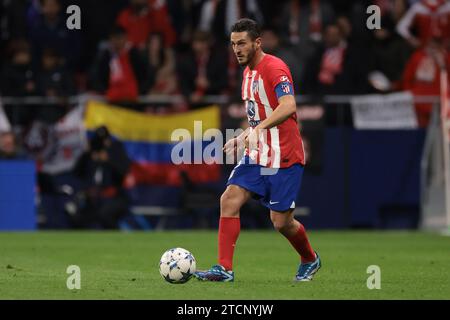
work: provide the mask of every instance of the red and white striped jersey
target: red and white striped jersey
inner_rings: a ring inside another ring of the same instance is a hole
[[[245,104],[249,123],[252,128],[256,127],[259,123],[271,115],[278,105],[278,98],[284,95],[294,95],[292,77],[288,66],[280,59],[266,53],[263,58],[252,71],[247,65],[243,73],[242,94],[242,98]],[[305,164],[305,159],[303,143],[298,126],[295,112],[291,117],[282,123],[264,132],[261,139],[258,153],[255,157],[258,164],[265,167],[278,168],[287,168],[297,163],[303,165]]]

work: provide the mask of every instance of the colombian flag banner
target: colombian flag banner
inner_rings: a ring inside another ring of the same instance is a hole
[[[214,182],[220,180],[220,164],[202,161],[187,161],[180,163],[174,161],[172,153],[174,147],[180,147],[180,141],[173,141],[174,132],[182,132],[184,136],[189,138],[183,140],[182,144],[188,144],[188,149],[201,148],[200,153],[208,146],[202,141],[203,133],[209,129],[220,129],[220,111],[218,106],[212,106],[189,112],[166,115],[152,115],[110,105],[95,101],[87,103],[84,121],[85,126],[88,131],[92,131],[101,126],[106,126],[112,135],[123,143],[129,156],[133,162],[129,177],[127,179],[127,186],[131,187],[137,184],[156,184],[172,186],[179,186],[181,182],[181,176],[183,172],[188,175],[191,181],[198,183]]]

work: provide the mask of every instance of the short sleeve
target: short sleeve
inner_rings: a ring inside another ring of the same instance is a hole
[[[294,95],[293,85],[291,79],[290,73],[287,68],[279,67],[271,71],[270,82],[272,90],[273,90],[278,98],[287,95]]]

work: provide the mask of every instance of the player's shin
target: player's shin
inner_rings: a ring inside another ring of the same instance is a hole
[[[292,232],[288,233],[282,233],[289,241],[296,251],[297,251],[301,258],[302,263],[306,263],[313,262],[316,258],[315,253],[311,246],[307,236],[306,231],[303,225],[294,219],[295,226]]]
[[[219,222],[218,243],[218,263],[224,267],[228,271],[232,270],[233,264],[232,266],[233,260],[234,250],[240,231],[240,220],[239,215],[235,217],[221,217]]]

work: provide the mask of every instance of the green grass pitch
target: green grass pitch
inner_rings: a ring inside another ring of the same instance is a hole
[[[260,232],[242,231],[237,245],[235,257],[235,268],[236,278],[234,283],[207,283],[193,279],[182,285],[172,285],[164,281],[159,274],[158,263],[161,255],[167,249],[178,246],[186,248],[194,254],[199,270],[208,267],[216,261],[216,232],[204,231],[174,232],[138,232],[134,233],[78,232],[0,233],[0,299],[202,299],[276,299],[450,299],[450,237],[418,232],[346,232],[310,231],[309,236],[314,247],[322,256],[323,266],[311,283],[292,283],[297,266],[298,257],[287,241],[274,231]],[[65,284],[69,275],[65,271],[69,265],[78,265],[81,269],[81,290],[68,290]],[[369,275],[366,268],[371,265],[378,265],[381,269],[381,290],[369,290],[366,285]]]

